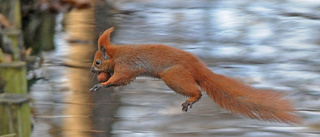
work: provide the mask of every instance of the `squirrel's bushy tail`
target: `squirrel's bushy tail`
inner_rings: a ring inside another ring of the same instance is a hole
[[[261,119],[266,121],[277,122],[282,122],[290,124],[295,123],[301,123],[301,118],[292,114],[295,110],[292,105],[291,101],[284,98],[284,94],[280,92],[276,92],[268,90],[255,89],[236,80],[229,78],[225,76],[216,74],[206,68],[201,70],[206,75],[198,75],[197,82],[202,89],[207,92],[210,97],[223,108],[224,108],[231,112],[236,113],[255,119]]]

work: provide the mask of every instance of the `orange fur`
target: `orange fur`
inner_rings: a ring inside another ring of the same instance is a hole
[[[94,86],[90,91],[95,91],[102,86],[110,87],[111,86],[119,86],[128,84],[138,76],[148,76],[162,79],[172,90],[179,94],[190,97],[186,102],[182,104],[184,112],[185,111],[201,98],[201,91],[199,87],[203,90],[218,104],[222,107],[234,113],[237,113],[255,119],[260,119],[270,121],[289,123],[300,123],[300,118],[292,114],[295,111],[290,101],[283,98],[284,96],[281,92],[277,92],[255,89],[240,82],[222,75],[216,74],[210,71],[202,61],[193,55],[182,50],[163,45],[122,45],[116,46],[110,43],[110,35],[114,28],[111,28],[107,30],[100,36],[98,44],[99,49],[96,53],[92,69],[96,72],[107,72],[112,74],[111,78],[107,81]],[[98,60],[102,63],[97,63]]]

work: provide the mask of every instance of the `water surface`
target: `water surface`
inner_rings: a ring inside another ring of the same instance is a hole
[[[265,88],[283,91],[288,94],[288,98],[292,99],[297,109],[297,114],[303,118],[305,124],[299,125],[291,125],[271,123],[255,120],[232,114],[221,108],[205,95],[186,113],[181,111],[181,105],[186,98],[175,93],[164,84],[161,80],[143,77],[139,78],[130,85],[110,90],[101,90],[95,93],[89,93],[88,89],[92,86],[89,69],[95,46],[95,36],[92,12],[76,12],[67,18],[72,21],[56,33],[57,50],[44,54],[45,64],[37,73],[47,79],[39,81],[31,87],[31,93],[34,98],[35,118],[35,127],[32,136],[113,136],[117,137],[164,136],[258,136],[319,136],[320,106],[320,68],[320,15],[320,2],[315,0],[249,1],[216,0],[212,1],[203,0],[195,1],[173,0],[156,1],[140,0],[127,1],[123,0],[117,0],[112,3],[120,10],[126,10],[135,11],[130,14],[113,14],[116,23],[116,30],[113,34],[113,42],[119,44],[134,44],[159,43],[175,47],[192,53],[201,58],[214,72],[238,79],[258,88]],[[77,39],[81,42],[71,43],[67,41]]]

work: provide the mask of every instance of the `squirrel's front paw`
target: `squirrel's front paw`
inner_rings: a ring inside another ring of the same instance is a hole
[[[103,87],[105,86],[101,84],[97,84],[93,86],[90,90],[90,92],[94,92]]]

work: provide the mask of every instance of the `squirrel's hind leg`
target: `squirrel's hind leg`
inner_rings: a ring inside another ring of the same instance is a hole
[[[166,83],[166,85],[177,93],[191,98],[185,101],[182,105],[182,110],[184,111],[188,111],[189,106],[191,108],[193,104],[197,102],[201,97],[201,91],[198,87],[196,82],[194,79],[192,74],[184,68],[181,66],[173,66],[160,75],[161,79]]]

